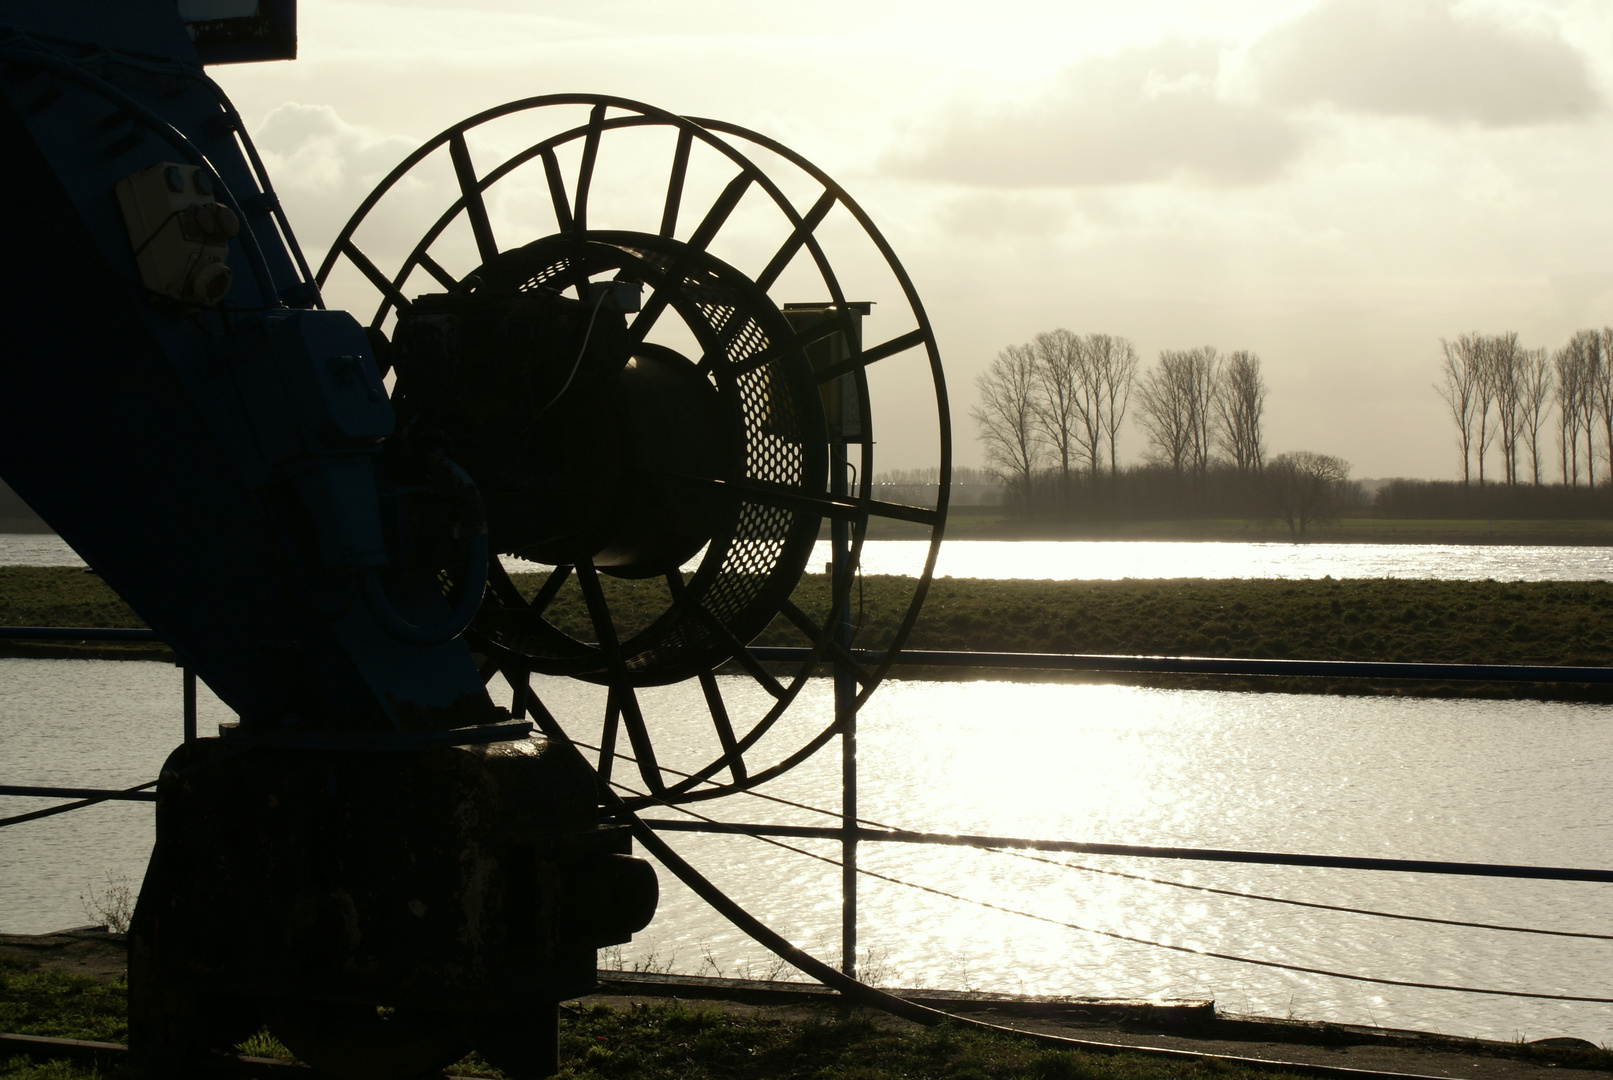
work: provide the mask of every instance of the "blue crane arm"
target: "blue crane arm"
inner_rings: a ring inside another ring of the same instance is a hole
[[[474,495],[427,473],[398,483],[387,461],[399,438],[365,330],[348,313],[324,310],[266,178],[249,158],[237,113],[206,74],[173,0],[86,0],[45,4],[0,0],[0,424],[0,473],[250,726],[293,723],[371,732],[462,727],[497,719],[464,641],[455,635],[482,592]],[[410,543],[435,528],[454,555],[459,599],[444,598],[435,565],[411,555]],[[418,457],[452,469],[437,447]]]

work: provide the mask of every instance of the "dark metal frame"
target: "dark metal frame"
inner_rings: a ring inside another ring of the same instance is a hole
[[[789,232],[755,280],[765,292],[798,254],[807,253],[841,317],[771,345],[746,363],[763,364],[772,355],[800,348],[837,329],[856,342],[846,296],[815,232],[837,205],[845,209],[874,244],[909,308],[916,327],[816,373],[820,385],[849,374],[857,384],[863,431],[872,430],[866,369],[872,364],[923,346],[936,394],[940,472],[938,504],[934,509],[881,502],[872,496],[873,441],[861,443],[857,492],[843,496],[831,492],[805,499],[795,494],[746,490],[744,498],[814,513],[851,526],[850,568],[857,565],[870,516],[909,521],[930,528],[929,550],[911,599],[886,652],[864,663],[835,641],[836,613],[846,609],[854,574],[836,574],[827,616],[818,621],[786,602],[782,614],[812,643],[789,656],[796,672],[782,683],[761,663],[757,649],[736,642],[735,660],[776,702],[748,732],[734,732],[714,680],[703,676],[701,683],[722,753],[694,775],[669,783],[654,760],[652,740],[627,680],[612,679],[598,771],[608,777],[617,723],[627,728],[650,796],[627,800],[631,806],[710,799],[754,787],[792,768],[847,731],[849,721],[888,672],[912,630],[934,569],[947,509],[952,448],[949,406],[934,333],[909,275],[865,211],[823,171],[772,139],[725,122],[683,117],[623,98],[592,95],[549,95],[514,101],[472,116],[423,143],[376,186],[333,242],[315,278],[322,285],[342,259],[352,264],[380,295],[370,326],[382,331],[390,314],[411,305],[404,289],[417,269],[427,274],[433,288],[454,289],[461,281],[431,257],[429,249],[463,213],[484,263],[500,254],[486,203],[486,191],[523,165],[541,161],[560,232],[581,245],[618,234],[599,231],[589,217],[589,198],[601,141],[609,132],[659,126],[677,132],[658,236],[672,239],[683,214],[684,184],[695,143],[720,155],[737,170],[684,243],[705,251],[752,186],[763,193],[786,220]],[[446,147],[461,194],[429,227],[400,266],[389,274],[355,244],[354,234],[392,188],[427,158]],[[851,706],[797,750],[756,773],[747,768],[743,757],[775,723],[825,656],[857,681]],[[478,177],[471,159],[466,134],[496,119],[544,109],[587,107],[588,120],[540,140]],[[795,167],[823,188],[805,212],[796,208],[774,180],[745,153],[740,144],[755,145]],[[514,714],[524,716],[535,698],[525,671],[507,656],[488,666],[483,675],[503,674],[515,689]],[[607,604],[590,594],[590,614],[600,643],[617,640]],[[668,303],[653,295],[628,330],[641,341]],[[556,150],[581,143],[579,174],[569,189]],[[547,603],[558,583],[550,581],[533,603]],[[531,709],[541,725],[554,722],[545,710]],[[713,779],[727,769],[728,782]]]

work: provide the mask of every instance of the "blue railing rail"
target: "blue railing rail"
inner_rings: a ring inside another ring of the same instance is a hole
[[[1385,678],[1420,681],[1613,684],[1613,667],[1548,665],[1434,663],[1173,656],[965,651],[961,650],[904,650],[895,657],[894,665],[981,669],[1022,670],[1107,671],[1145,673],[1346,678]],[[77,627],[0,627],[0,639],[43,641],[161,642],[163,638],[150,629]],[[809,655],[807,648],[755,647],[747,651],[759,661],[799,663]],[[871,668],[883,662],[883,652],[852,650],[851,658]]]
[[[159,642],[163,640],[155,631],[144,628],[64,627],[0,626],[0,639],[38,640],[99,641],[115,642],[128,641]]]
[[[163,639],[153,630],[144,628],[4,626],[0,626],[0,640],[92,642],[145,642],[162,643]],[[197,738],[197,689],[195,674],[181,662],[183,704],[182,709],[183,738],[187,743]],[[144,799],[144,794],[130,795],[126,793],[100,791],[95,789],[92,794],[72,797],[87,797],[101,800]],[[13,786],[0,785],[0,794],[46,795],[55,789],[20,788]],[[70,789],[90,793],[93,789]]]

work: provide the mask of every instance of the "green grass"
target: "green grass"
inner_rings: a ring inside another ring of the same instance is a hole
[[[1613,666],[1613,583],[1522,583],[1407,580],[1249,580],[1003,581],[945,578],[934,581],[909,643],[910,648],[982,651],[1225,656],[1250,658],[1594,666]],[[139,625],[132,612],[93,574],[65,568],[0,568],[0,623],[15,625]],[[1107,675],[1107,680],[1171,686],[1211,686],[1327,692],[1470,693],[1474,686],[1293,680]],[[869,576],[852,602],[859,646],[884,647],[905,614],[912,590],[910,578]],[[649,624],[670,602],[664,582],[607,580],[603,583],[623,638]],[[595,637],[574,577],[557,596],[547,614],[558,625],[585,641]],[[824,575],[806,575],[795,592],[796,604],[820,617],[829,604]],[[1601,699],[1601,691],[1582,688],[1491,688],[1477,693]],[[756,639],[763,645],[802,645],[807,639],[780,617]],[[540,578],[525,575],[516,582],[529,595],[539,587]]]
[[[888,1080],[929,1077],[944,1080],[1251,1080],[1272,1075],[1217,1062],[1167,1062],[1131,1054],[1093,1055],[961,1025],[919,1029],[875,1013],[830,1011],[787,1018],[749,1009],[698,1008],[673,1001],[618,1007],[591,1001],[562,1007],[560,1036],[561,1077],[571,1080],[658,1080],[763,1080]],[[121,980],[106,982],[48,971],[24,961],[0,960],[0,1031],[108,1042],[126,1041],[126,987]],[[1613,1051],[1434,1039],[1429,1048],[1606,1071],[1613,1063]],[[93,1065],[22,1054],[0,1060],[0,1080],[120,1080],[127,1072],[120,1057],[104,1072]],[[1360,1040],[1344,1030],[1305,1024],[1298,1032],[1303,1041],[1346,1044]],[[265,1031],[236,1048],[249,1056],[288,1057],[283,1047]],[[497,1078],[502,1074],[471,1055],[447,1071],[451,1074]],[[1281,1034],[1263,1033],[1260,1038],[1281,1041]]]
[[[562,1077],[572,1080],[608,1080],[643,1077],[676,1077],[680,1080],[790,1078],[805,1080],[879,1080],[928,1077],[962,1080],[1171,1080],[1179,1078],[1256,1076],[1255,1072],[1215,1063],[1165,1063],[1133,1055],[1091,1055],[1050,1048],[1025,1040],[954,1026],[914,1030],[897,1027],[876,1016],[863,1014],[793,1023],[676,1005],[641,1005],[624,1011],[597,1004],[581,1009],[562,1030]]]
[[[1164,1065],[1138,1057],[1088,1056],[1044,1048],[1009,1037],[954,1028],[905,1030],[874,1014],[789,1022],[747,1014],[656,1003],[621,1010],[596,1003],[562,1010],[560,1075],[573,1080],[617,1078],[839,1078],[861,1080],[904,1077],[971,1078],[1091,1078],[1095,1080],[1168,1080],[1202,1076],[1244,1076],[1244,1072],[1215,1066]],[[119,1043],[126,1040],[126,985],[51,972],[18,961],[0,961],[0,1031]],[[0,1061],[0,1078],[7,1080],[83,1080],[124,1075],[121,1061],[104,1073],[92,1065],[18,1055]],[[255,1056],[284,1056],[283,1048],[264,1033],[239,1048]],[[448,1071],[462,1075],[500,1076],[472,1056]]]
[[[965,507],[949,511],[945,536],[954,540],[1118,540],[1264,542],[1288,543],[1294,541],[1286,525],[1273,519],[1206,519],[1067,522],[1009,517],[991,508]],[[1311,543],[1425,543],[1456,544],[1613,545],[1613,519],[1568,520],[1402,519],[1364,517],[1348,518],[1312,525],[1305,539]],[[875,517],[870,523],[870,539],[920,539],[929,535],[925,528],[909,523]]]
[[[1135,1056],[1092,1056],[1045,1048],[1020,1039],[959,1028],[903,1030],[877,1016],[860,1014],[803,1021],[786,1021],[657,1002],[625,1009],[593,1004],[562,1011],[560,1076],[569,1080],[752,1078],[798,1078],[814,1080],[876,1080],[923,1077],[969,1080],[984,1078],[1055,1080],[1173,1080],[1177,1078],[1270,1076],[1212,1064],[1164,1064]],[[46,981],[58,990],[61,1016],[38,1016],[35,1033],[122,1041],[123,1027],[86,1018],[77,1000],[84,992],[69,976]],[[16,1055],[0,1061],[0,1078],[7,1080],[95,1080],[126,1075],[121,1060],[104,1072],[89,1064]],[[447,1071],[456,1075],[501,1076],[472,1056]],[[8,969],[8,980],[0,986],[0,1003],[11,1009],[18,992],[16,973]],[[23,993],[31,1013],[50,1013],[49,1002],[32,989]],[[20,1034],[15,1025],[0,1025]]]
[[[127,986],[122,980],[104,982],[91,978],[66,974],[12,959],[0,958],[0,1030],[8,1033],[122,1043],[127,1035]]]

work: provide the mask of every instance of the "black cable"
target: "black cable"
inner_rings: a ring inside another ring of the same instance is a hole
[[[1186,954],[1287,971],[1373,984],[1496,996],[1604,1004],[1613,1004],[1613,998],[1514,991],[1388,979],[1226,954],[1155,941],[1068,922],[949,892],[865,869],[859,866],[857,874],[957,901],[1069,929],[1136,944],[1146,945]],[[836,867],[844,867],[841,860],[815,853],[770,837],[755,836],[735,829],[733,835],[748,836],[782,849]],[[662,802],[667,807],[707,823],[721,827],[726,824],[680,805]],[[654,802],[662,801],[612,780],[611,785],[637,798],[647,798]]]
[[[158,785],[165,775],[172,779],[187,777],[227,761],[242,753],[272,741],[276,732],[266,731],[260,735],[237,736],[233,743],[207,759],[176,771],[160,775],[158,779],[130,788],[5,818],[0,818],[0,828],[48,817],[119,799],[119,797],[145,791]]]
[[[1070,870],[1076,870],[1225,896],[1322,910],[1364,915],[1381,918],[1506,932],[1609,941],[1613,941],[1613,935],[1531,928],[1394,913],[1223,889],[1103,868],[1068,863],[1029,853],[1000,848],[984,848],[991,851]]]
[[[1613,940],[1613,935],[1554,930],[1444,919],[1305,901],[1263,894],[1221,889],[1122,871],[1069,863],[1011,849],[986,847],[977,849],[1063,868],[1245,899],[1382,918],[1516,933],[1598,940]],[[751,789],[741,789],[740,793],[766,801],[838,819],[842,817],[839,813]],[[856,824],[893,831],[905,831],[896,826],[858,816]],[[620,760],[635,764],[635,759],[619,752],[613,755]],[[663,765],[664,771],[680,777],[690,775]],[[595,751],[599,749],[584,742],[576,744]]]
[[[154,780],[143,784],[116,792],[97,796],[0,819],[0,828],[48,817],[109,801],[118,800],[120,796],[130,795],[155,787],[158,781]]]
[[[278,291],[253,229],[234,193],[206,157],[186,136],[166,120],[125,92],[82,68],[71,60],[40,48],[22,34],[9,40],[28,41],[28,47],[19,49],[0,43],[0,62],[29,66],[54,73],[77,83],[83,88],[109,102],[142,124],[180,153],[187,162],[204,170],[223,197],[220,201],[234,211],[243,228],[237,239],[258,284],[260,293],[268,302],[277,299]]]

